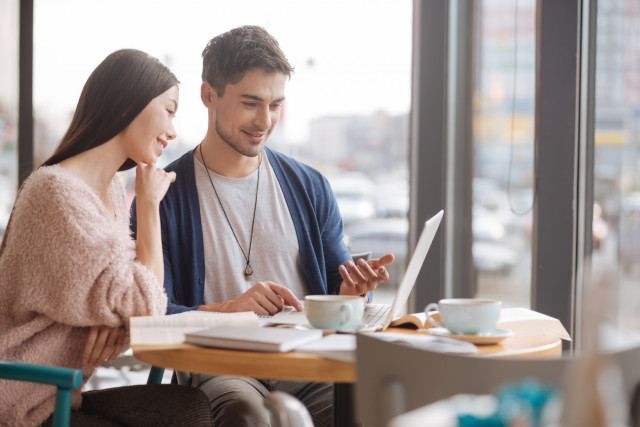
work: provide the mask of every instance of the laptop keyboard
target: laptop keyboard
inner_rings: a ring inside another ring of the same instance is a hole
[[[376,326],[376,327],[381,326],[388,313],[392,306],[388,304],[366,304],[364,313],[362,321],[363,324],[371,327]]]

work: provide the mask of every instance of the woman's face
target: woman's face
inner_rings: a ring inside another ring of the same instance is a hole
[[[176,135],[172,121],[177,111],[179,98],[178,86],[174,86],[152,100],[122,132],[122,138],[127,156],[137,163],[155,164],[170,140],[174,139]]]

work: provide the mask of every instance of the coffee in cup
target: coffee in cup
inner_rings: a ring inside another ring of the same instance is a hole
[[[311,295],[305,297],[305,313],[310,325],[318,329],[342,331],[355,331],[360,324],[364,313],[364,298],[357,296],[327,295]]]
[[[431,303],[426,306],[425,311],[428,320],[431,324],[445,328],[453,334],[460,335],[488,335],[496,330],[501,308],[501,302],[496,300],[463,298],[453,298],[451,299],[443,299],[436,303]],[[439,322],[432,317],[430,312],[435,310],[439,311],[441,322]]]

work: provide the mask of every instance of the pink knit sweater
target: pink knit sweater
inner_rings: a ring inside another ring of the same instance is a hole
[[[16,201],[4,251],[0,259],[0,359],[80,369],[85,383],[96,370],[82,364],[82,353],[90,325],[126,326],[131,316],[164,314],[168,298],[150,270],[136,260],[136,246],[130,235],[124,188],[119,178],[115,177],[109,189],[117,216],[110,215],[96,192],[77,176],[58,165],[38,169],[25,182]],[[0,425],[38,425],[54,411],[55,387],[17,381],[0,381]],[[82,402],[79,390],[74,390],[73,407],[78,408]]]

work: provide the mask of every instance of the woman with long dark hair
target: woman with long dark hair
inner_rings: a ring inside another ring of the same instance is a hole
[[[92,73],[85,85],[69,128],[52,156],[31,174],[19,191],[0,249],[0,359],[80,369],[87,381],[103,361],[112,360],[125,348],[128,319],[133,316],[165,314],[167,299],[163,287],[163,260],[160,231],[159,204],[176,175],[155,167],[155,162],[169,142],[176,137],[172,121],[178,107],[178,81],[171,71],[156,59],[141,51],[126,48],[112,53]],[[211,425],[207,399],[192,389],[175,385],[144,385],[81,393],[76,391],[73,397],[72,425],[110,425],[108,419],[124,425]],[[0,425],[36,425],[50,423],[55,401],[55,387],[26,382],[0,381]],[[137,242],[131,239],[124,187],[116,172],[137,166],[135,182],[136,204],[138,213]]]

